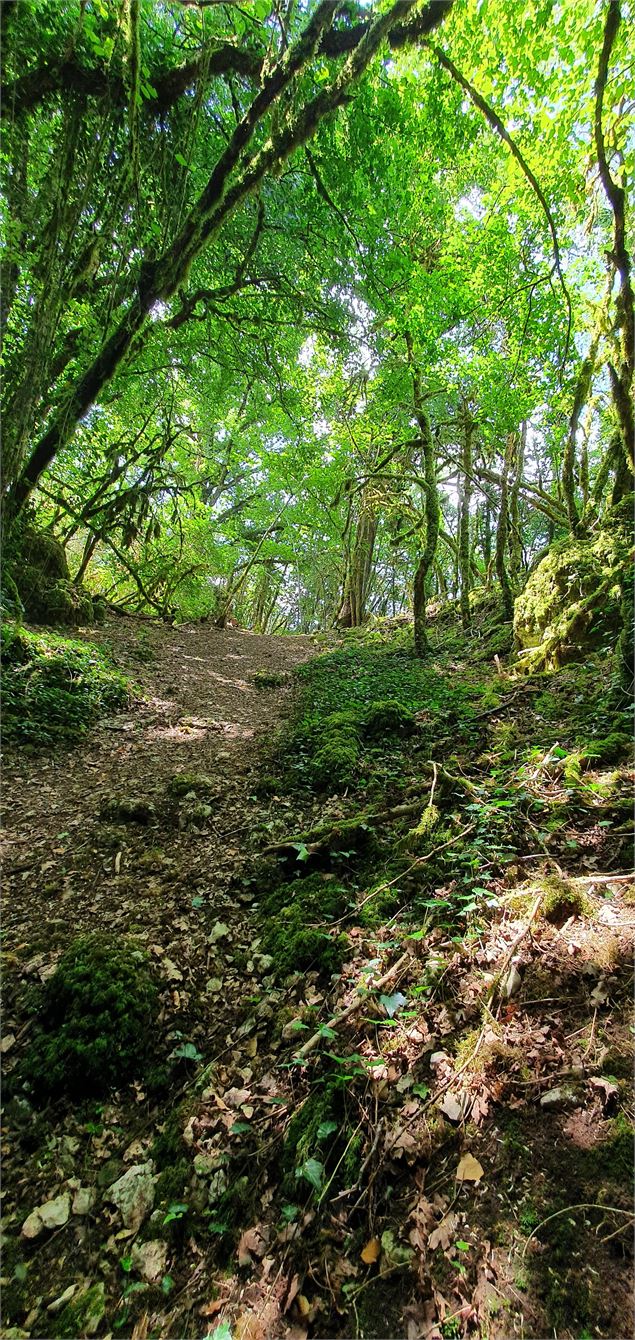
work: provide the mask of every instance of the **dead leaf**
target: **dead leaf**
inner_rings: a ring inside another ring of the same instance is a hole
[[[261,1259],[266,1250],[268,1239],[268,1229],[264,1226],[255,1226],[245,1231],[240,1238],[237,1251],[239,1266],[247,1266],[253,1263],[253,1257]]]
[[[484,1175],[484,1170],[480,1163],[471,1153],[467,1153],[461,1158],[455,1174],[458,1181],[466,1181],[479,1182]]]
[[[379,1239],[375,1237],[370,1239],[360,1253],[362,1261],[366,1264],[374,1264],[379,1258],[381,1251],[381,1247]]]
[[[453,1241],[458,1220],[458,1216],[450,1211],[441,1221],[437,1227],[430,1235],[428,1242],[429,1249],[434,1250],[439,1246],[446,1251]]]

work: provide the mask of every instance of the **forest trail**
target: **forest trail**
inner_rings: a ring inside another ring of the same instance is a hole
[[[250,829],[250,795],[258,769],[258,746],[284,718],[289,696],[287,673],[315,652],[313,638],[301,636],[285,638],[198,626],[173,627],[114,618],[97,636],[91,629],[85,639],[99,643],[144,695],[134,707],[98,724],[81,747],[44,757],[21,750],[8,757],[4,768],[5,822],[5,946],[9,951],[26,938],[49,960],[50,951],[65,947],[68,936],[98,927],[127,929],[142,916],[145,930],[150,922],[158,934],[169,933],[169,958],[176,964],[190,952],[179,943],[181,935],[190,943],[192,896],[201,895],[211,910],[226,911],[226,884],[236,873],[241,833]],[[210,777],[214,790],[199,799],[213,807],[210,816],[164,813],[169,782],[179,773]],[[104,821],[105,809],[111,800],[137,805],[139,817],[123,824]],[[258,687],[253,678],[259,672],[285,678],[280,686]]]
[[[79,634],[102,648],[139,690],[131,706],[96,725],[75,749],[9,749],[5,767],[5,944],[4,1267],[7,1340],[119,1335],[134,1340],[378,1340],[449,1340],[556,1334],[560,1340],[632,1334],[630,1231],[633,909],[629,766],[589,766],[565,787],[563,756],[607,672],[605,660],[535,681],[493,673],[478,636],[468,646],[439,621],[434,657],[424,665],[403,649],[404,629],[389,629],[389,644],[345,640],[323,659],[317,640],[121,620]],[[141,1073],[103,1094],[68,1094],[51,1104],[23,1084],[20,1070],[38,1027],[33,1003],[74,937],[97,929],[148,954],[159,1002]],[[324,791],[301,782],[302,745],[270,752],[276,728],[288,721],[296,732],[308,692],[321,739],[344,708],[362,704],[365,692],[384,712],[399,694],[420,705],[412,734],[367,740],[355,783]],[[401,848],[414,811],[431,804],[430,758],[440,819],[413,861]],[[286,941],[321,924],[322,968],[313,952],[285,967]],[[306,866],[309,832],[322,822],[333,845]],[[115,1196],[127,1178],[141,1199],[129,1215]],[[263,859],[268,845],[282,837],[293,858]],[[341,971],[330,970],[342,920],[346,929]],[[398,874],[400,890],[373,915],[368,893],[390,895]],[[290,671],[315,657],[295,698]],[[304,1060],[299,1052],[317,1030],[325,1041]],[[266,951],[273,924],[283,936]],[[554,905],[537,918],[538,898]]]

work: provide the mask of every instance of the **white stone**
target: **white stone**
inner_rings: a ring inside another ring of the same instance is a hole
[[[144,1164],[134,1165],[107,1190],[106,1199],[114,1203],[119,1210],[125,1227],[137,1231],[153,1208],[155,1193],[153,1171],[153,1166],[151,1162]]]

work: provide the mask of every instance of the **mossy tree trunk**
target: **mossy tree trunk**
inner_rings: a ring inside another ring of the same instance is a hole
[[[374,548],[378,524],[377,518],[370,506],[363,499],[358,518],[353,541],[347,556],[343,595],[337,618],[338,627],[361,627],[366,617],[366,604],[372,570]]]
[[[438,493],[436,451],[429,419],[425,412],[420,371],[414,359],[413,346],[410,334],[406,332],[406,343],[413,384],[413,398],[415,415],[419,429],[423,461],[425,538],[423,551],[420,555],[415,573],[413,594],[414,636],[415,653],[422,658],[429,649],[426,627],[426,606],[428,577],[434,565],[440,528],[441,514]]]
[[[609,202],[613,217],[613,244],[608,263],[616,268],[620,287],[615,306],[616,314],[615,324],[618,346],[616,359],[608,364],[614,408],[619,428],[622,456],[617,473],[628,480],[632,490],[635,479],[635,431],[632,389],[635,354],[635,304],[631,274],[631,260],[626,238],[626,190],[612,176],[607,156],[602,123],[604,93],[609,76],[609,67],[614,44],[621,21],[621,10],[619,0],[609,0],[605,21],[603,40],[595,86],[594,134],[600,179]]]
[[[515,448],[511,483],[509,493],[509,542],[510,576],[513,588],[516,593],[519,589],[523,558],[522,535],[520,521],[520,486],[524,464],[527,435],[527,424],[523,421],[520,434],[515,440]]]

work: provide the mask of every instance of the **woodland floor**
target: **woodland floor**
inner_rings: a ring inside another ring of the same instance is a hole
[[[3,1134],[4,1336],[74,1336],[61,1296],[76,1300],[97,1283],[99,1316],[80,1335],[251,1340],[315,1337],[506,1337],[625,1340],[632,1335],[632,1128],[628,1114],[632,1048],[633,883],[620,828],[599,791],[547,840],[527,821],[525,848],[501,878],[489,858],[475,874],[494,896],[488,919],[456,929],[434,924],[409,943],[391,918],[374,929],[348,918],[349,954],[340,976],[326,983],[314,971],[280,981],[259,947],[259,852],[271,841],[357,812],[345,798],[298,797],[262,787],[273,731],[288,717],[293,699],[291,670],[317,652],[312,638],[271,637],[197,627],[168,628],[120,618],[84,635],[105,648],[142,691],[134,706],[95,727],[79,747],[51,752],[9,749],[4,767],[4,1067],[9,1076],[29,1041],[31,990],[48,978],[72,936],[96,928],[132,936],[147,950],[163,988],[158,1044],[165,1056],[191,1043],[190,1056],[173,1059],[171,1085],[158,1099],[137,1083],[105,1102],[35,1109],[19,1094],[6,1103]],[[323,1122],[327,1184],[290,1177],[283,1150],[290,1122],[311,1094],[331,1083],[320,1059],[297,1065],[294,1019],[319,1025],[354,1000],[358,982],[389,970],[406,949],[406,962],[385,989],[404,991],[410,1010],[366,1011],[325,1036],[333,1072],[350,1071],[346,1147],[331,1174],[327,1151],[335,1123]],[[165,1242],[161,1272],[151,1280],[131,1254],[135,1240],[103,1193],[128,1167],[151,1161],[156,1178],[154,1212],[138,1241]],[[449,732],[475,787],[480,784],[477,764],[511,709],[529,739],[536,725],[531,685],[510,684],[498,707]],[[531,872],[557,873],[585,895],[584,911],[531,923],[532,892],[524,887]],[[20,1233],[33,1208],[80,1187],[89,1190],[89,1210],[29,1242]],[[169,783],[179,772],[212,778],[211,815],[201,818],[170,797]],[[225,1192],[238,1188],[229,1224],[215,1221],[206,1184],[221,1168]],[[454,651],[437,657],[440,678],[471,678],[470,658]],[[103,816],[111,798],[140,801],[142,822],[118,822]],[[337,1170],[352,1146],[359,1150],[355,1173],[342,1187]],[[538,780],[555,804],[563,783],[547,769]],[[283,673],[282,687],[257,687],[256,671]],[[503,966],[507,988],[488,996]],[[392,781],[391,803],[404,799],[398,781]],[[522,903],[505,900],[522,886]]]

